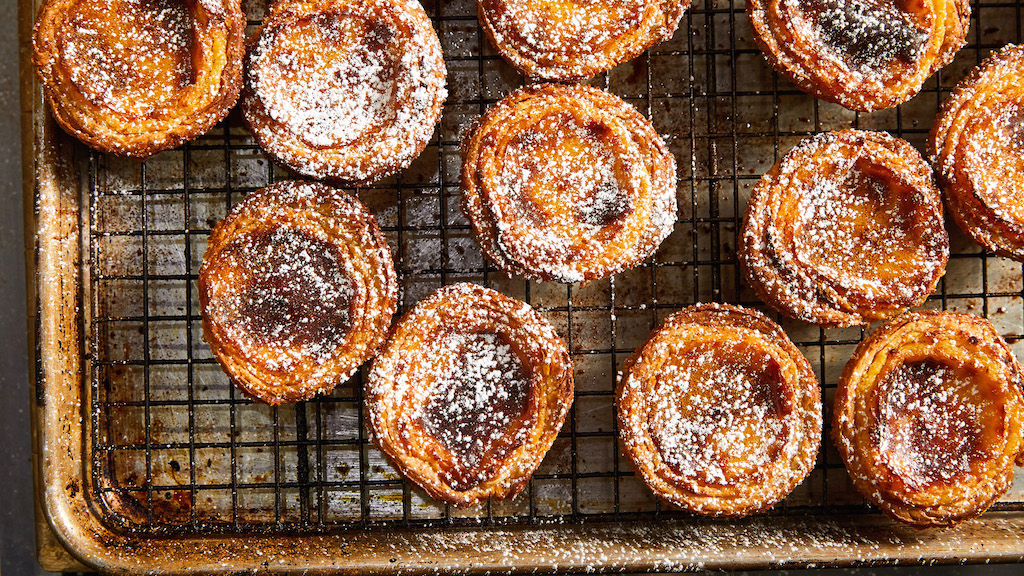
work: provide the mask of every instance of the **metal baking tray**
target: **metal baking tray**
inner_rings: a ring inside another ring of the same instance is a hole
[[[736,233],[751,187],[782,153],[811,133],[848,127],[888,130],[921,148],[940,103],[959,79],[993,49],[1022,39],[1022,2],[975,2],[969,45],[910,102],[892,110],[863,115],[814,100],[772,73],[754,44],[741,1],[699,3],[687,12],[674,39],[594,80],[637,106],[665,137],[678,162],[679,223],[654,258],[633,270],[585,286],[529,283],[497,273],[483,258],[458,207],[459,137],[480,111],[523,82],[495,53],[479,29],[473,0],[430,0],[426,5],[440,36],[448,65],[450,96],[434,141],[410,169],[358,194],[377,216],[394,250],[402,281],[402,310],[435,288],[457,281],[479,282],[531,303],[558,328],[576,361],[577,399],[561,434],[526,491],[515,500],[460,510],[436,504],[391,469],[371,444],[362,421],[360,377],[323,398],[277,409],[246,401],[229,383],[202,341],[195,282],[209,229],[243,194],[288,176],[262,156],[236,114],[199,140],[141,163],[97,154],[68,137],[51,121],[30,69],[30,33],[37,2],[22,0],[23,97],[29,137],[26,194],[34,274],[29,305],[35,322],[35,428],[41,512],[62,547],[88,567],[115,573],[362,572],[504,572],[618,570],[629,571],[1021,560],[1024,556],[1024,476],[990,512],[953,530],[913,530],[890,522],[855,494],[832,443],[826,437],[814,472],[789,498],[768,513],[741,520],[706,519],[665,508],[652,497],[617,450],[612,391],[620,364],[665,316],[696,301],[732,302],[765,309],[741,279],[735,257]],[[983,252],[950,225],[953,253],[944,280],[926,306],[988,315],[1021,355],[1024,351],[1024,307],[1021,265]],[[866,330],[824,330],[794,321],[781,321],[823,382],[826,417],[841,368]],[[52,570],[69,564],[43,530],[41,552]],[[264,3],[245,1],[251,27],[259,23]]]

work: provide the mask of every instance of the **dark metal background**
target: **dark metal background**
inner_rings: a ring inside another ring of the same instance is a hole
[[[374,448],[364,429],[360,376],[326,397],[275,409],[247,401],[231,386],[203,342],[195,283],[209,229],[246,193],[288,176],[262,157],[237,114],[202,138],[141,164],[89,152],[85,303],[91,377],[92,472],[103,516],[120,529],[158,533],[317,531],[356,526],[376,528],[438,524],[481,525],[681,516],[662,507],[638,480],[617,448],[612,391],[620,364],[667,314],[698,301],[732,302],[767,310],[745,286],[735,259],[735,238],[750,189],[779,156],[809,134],[848,127],[888,130],[921,148],[940,104],[957,81],[993,49],[1022,40],[1022,3],[975,2],[968,46],[907,105],[871,114],[859,114],[812,99],[772,73],[753,42],[741,1],[701,3],[687,11],[673,40],[593,80],[638,107],[666,137],[678,163],[679,222],[656,256],[634,270],[583,287],[532,283],[508,278],[485,263],[458,206],[459,136],[470,121],[522,81],[497,55],[478,27],[473,1],[427,3],[444,48],[450,93],[435,140],[409,170],[358,194],[377,217],[392,246],[403,286],[400,313],[437,287],[457,281],[476,281],[533,304],[560,330],[576,361],[577,400],[558,440],[522,495],[512,501],[459,510],[435,504],[395,473]],[[961,310],[989,316],[1019,354],[1024,353],[1021,265],[984,253],[949,224],[953,252],[945,278],[926,306]],[[770,515],[821,514],[872,510],[855,494],[826,432],[813,475]],[[779,319],[822,379],[827,420],[838,374],[866,330],[827,330]],[[1024,481],[1019,483],[997,508],[1024,509]],[[254,27],[262,14],[262,2],[243,2]]]

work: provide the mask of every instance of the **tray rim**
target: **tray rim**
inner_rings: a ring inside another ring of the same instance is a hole
[[[89,421],[84,376],[81,263],[80,182],[74,163],[66,161],[76,144],[51,119],[31,63],[31,28],[40,0],[19,0],[24,187],[30,353],[36,364],[31,373],[34,465],[42,518],[37,524],[37,548],[53,569],[77,567],[73,560],[108,573],[223,574],[244,572],[332,574],[343,573],[511,572],[658,571],[1024,561],[1024,512],[990,512],[951,531],[919,531],[900,526],[880,514],[791,517],[754,517],[741,520],[696,519],[628,522],[563,523],[488,527],[447,527],[369,531],[353,529],[323,534],[229,534],[201,536],[159,536],[116,532],[104,523],[91,499],[89,467],[84,458]],[[47,525],[72,558],[54,551],[53,538],[38,532]],[[736,546],[754,536],[763,538],[759,545]],[[786,559],[775,553],[785,549]]]

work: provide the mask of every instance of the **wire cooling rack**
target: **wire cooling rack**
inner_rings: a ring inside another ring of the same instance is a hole
[[[750,190],[762,173],[799,140],[817,132],[850,127],[887,130],[921,148],[940,104],[958,80],[992,50],[1023,39],[1024,17],[1021,3],[974,2],[969,45],[910,102],[891,110],[864,115],[812,99],[772,73],[755,45],[741,0],[698,3],[686,13],[674,38],[592,81],[623,97],[650,118],[677,158],[679,215],[675,230],[652,259],[632,270],[585,286],[529,283],[494,270],[482,256],[458,205],[459,139],[466,126],[488,106],[523,82],[497,55],[479,29],[473,0],[434,0],[425,6],[440,36],[448,68],[449,98],[436,137],[409,170],[357,194],[377,217],[394,252],[402,286],[400,313],[440,286],[459,281],[478,282],[530,303],[555,325],[572,350],[577,384],[576,401],[559,437],[523,494],[514,500],[459,510],[435,503],[395,472],[373,446],[363,423],[361,374],[329,395],[293,405],[272,408],[245,400],[230,384],[203,341],[195,281],[210,229],[244,194],[289,176],[264,158],[236,113],[203,138],[140,163],[89,152],[83,280],[90,390],[92,484],[104,518],[115,529],[154,533],[268,532],[445,525],[481,525],[686,517],[659,504],[639,481],[617,447],[612,389],[622,362],[666,315],[695,302],[730,302],[758,308],[779,320],[810,362],[823,385],[826,419],[839,372],[866,331],[859,329],[826,330],[777,317],[745,285],[736,261],[736,235]],[[1022,265],[983,252],[949,223],[953,251],[944,280],[924,307],[962,310],[989,317],[1019,355],[1023,353]],[[854,491],[826,431],[816,467],[807,480],[769,515],[873,512]],[[996,508],[1024,510],[1024,482],[1019,482]],[[243,1],[252,31],[262,16],[263,2]]]

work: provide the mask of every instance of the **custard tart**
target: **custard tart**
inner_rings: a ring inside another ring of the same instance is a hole
[[[895,316],[908,308],[922,304],[945,271],[949,250],[948,234],[944,228],[941,197],[927,163],[909,143],[881,132],[845,130],[810,137],[788,153],[757,183],[748,205],[741,232],[739,260],[750,285],[762,300],[787,316],[828,327],[861,325]]]
[[[957,85],[952,95],[944,104],[931,133],[930,149],[949,212],[962,230],[984,247],[1015,260],[1024,261],[1024,81],[1024,46],[1009,45],[989,58]]]
[[[673,229],[676,219],[675,160],[651,124],[633,107],[606,91],[582,85],[539,84],[518,89],[489,109],[472,127],[462,144],[462,206],[484,253],[502,270],[536,281],[585,282],[633,267],[652,254]]]
[[[914,2],[882,2],[870,0],[747,0],[746,10],[754,31],[754,37],[771,65],[802,90],[824,100],[837,103],[855,111],[871,111],[894,107],[917,94],[928,77],[951,62],[957,51],[964,45],[970,19],[970,7],[967,0],[922,0]]]
[[[1024,416],[1021,368],[1010,349],[988,320],[968,314],[945,312],[911,312],[889,322],[861,343],[845,368],[835,396],[832,435],[857,490],[889,516],[916,527],[951,526],[981,514],[1011,486],[1015,463],[1022,464],[1022,424]]]
[[[46,0],[38,13],[33,38],[33,62],[55,119],[68,132],[95,149],[116,155],[144,158],[179,145],[208,131],[226,115],[238,98],[241,84],[245,23],[238,0]]]
[[[617,410],[621,444],[634,469],[656,496],[683,509],[705,515],[742,516],[769,508],[790,493],[812,470],[820,441],[822,419],[819,386],[808,362],[777,324],[757,312],[736,306],[711,304],[691,306],[669,317],[628,361],[617,389]]]
[[[528,77],[552,81],[583,80],[638,56],[647,49],[671,38],[683,14],[692,0],[645,0],[632,2],[563,0],[477,0],[479,20],[483,30],[502,56],[520,72]]]
[[[418,303],[397,322],[388,341],[374,362],[365,386],[367,420],[377,446],[402,473],[436,500],[465,507],[491,498],[499,500],[515,497],[524,487],[554,441],[573,401],[573,368],[566,347],[551,325],[527,304],[480,286],[465,283],[444,287]]]
[[[438,37],[420,3],[414,0],[317,0],[273,3],[257,36],[250,43],[242,102],[243,115],[259,146],[278,162],[299,174],[348,186],[365,186],[408,166],[424,150],[438,122],[446,95],[446,70]]]
[[[396,308],[398,288],[390,250],[375,220],[358,199],[339,190],[316,183],[288,181],[256,191],[231,208],[227,216],[216,224],[209,238],[198,279],[204,338],[228,376],[249,397],[270,404],[297,402],[324,393],[345,382],[384,342]]]

